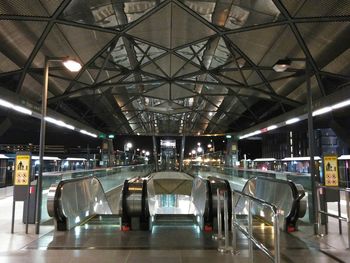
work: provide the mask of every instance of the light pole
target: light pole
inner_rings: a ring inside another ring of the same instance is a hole
[[[305,58],[284,58],[286,59],[281,59],[276,62],[273,68],[276,72],[282,72],[289,68],[292,61],[301,61],[305,63],[305,73],[307,93],[307,98],[308,120],[308,130],[309,144],[310,166],[310,177],[312,197],[313,215],[314,234],[317,234],[318,230],[317,222],[318,214],[317,207],[316,184],[316,180],[318,180],[316,173],[314,157],[315,151],[314,130],[313,126],[312,103],[313,105],[312,98],[312,94],[310,82],[310,66],[308,60]]]
[[[128,153],[133,146],[131,142],[127,142],[124,146],[124,157],[125,155],[124,165],[127,165],[127,151]]]
[[[192,149],[194,150],[191,151],[192,155],[193,160],[196,156],[195,157],[196,153],[196,150]]]
[[[36,224],[35,230],[36,234],[39,234],[40,230],[41,213],[42,197],[42,188],[43,166],[44,165],[43,160],[45,147],[46,119],[45,121],[47,110],[47,96],[48,92],[49,70],[49,66],[50,62],[61,62],[69,71],[74,72],[78,72],[81,68],[81,64],[67,57],[59,58],[49,57],[45,56],[44,80],[42,92],[42,97],[41,120],[40,133],[39,156],[39,170],[37,182],[36,200],[35,207],[35,226]]]

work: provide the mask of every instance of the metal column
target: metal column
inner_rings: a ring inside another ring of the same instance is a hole
[[[310,82],[310,68],[309,64],[307,60],[305,60],[305,71],[307,90],[307,98],[308,120],[308,130],[309,144],[310,166],[310,178],[311,182],[312,200],[312,216],[310,221],[314,224],[314,234],[317,234],[318,228],[318,219],[317,202],[316,183],[316,179],[317,181],[316,175],[314,157],[314,148],[315,144],[314,137],[313,118],[312,113],[312,94]]]
[[[43,165],[43,161],[45,146],[46,121],[45,120],[47,109],[48,82],[49,64],[49,58],[45,56],[44,82],[43,84],[42,97],[41,122],[40,134],[39,155],[39,172],[37,182],[36,200],[35,223],[35,233],[38,234],[40,233],[41,209],[42,199],[42,187]]]
[[[182,172],[184,164],[183,163],[184,159],[185,143],[185,137],[184,135],[182,136],[181,145],[180,161],[180,168],[179,166],[180,172]]]
[[[155,164],[155,169],[157,173],[159,171],[158,164],[158,159],[157,146],[156,137],[154,136],[152,136],[153,142],[153,152]]]

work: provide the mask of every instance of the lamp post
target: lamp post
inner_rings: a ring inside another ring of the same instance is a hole
[[[192,149],[194,150],[191,151],[192,155],[193,160],[196,156],[197,158],[196,154],[196,150]]]
[[[40,133],[39,156],[39,170],[37,182],[36,200],[35,207],[35,233],[38,234],[40,233],[41,209],[42,201],[42,188],[43,166],[44,165],[43,160],[45,147],[46,125],[46,121],[45,119],[47,111],[47,96],[48,92],[49,70],[49,66],[50,62],[61,62],[69,71],[74,72],[78,72],[81,68],[81,64],[67,57],[61,58],[46,57],[45,56],[44,80],[42,94],[41,120]]]
[[[289,68],[292,61],[303,61],[305,64],[305,73],[307,93],[307,98],[308,120],[308,130],[309,144],[310,166],[310,176],[312,197],[313,217],[314,230],[314,234],[317,234],[318,230],[317,222],[318,214],[317,207],[316,184],[316,180],[318,180],[316,175],[315,160],[314,162],[315,147],[313,122],[312,107],[312,94],[310,82],[310,66],[308,60],[305,58],[284,58],[286,59],[281,59],[276,62],[273,68],[276,72],[282,72]]]
[[[125,155],[124,165],[127,165],[127,151],[128,153],[133,146],[132,143],[128,142],[124,145],[124,157]]]

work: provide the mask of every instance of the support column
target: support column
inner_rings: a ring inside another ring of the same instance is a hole
[[[155,164],[155,171],[157,172],[159,171],[158,164],[158,159],[157,146],[156,137],[154,136],[152,136],[153,142],[153,153]]]
[[[47,108],[48,85],[49,69],[49,60],[46,56],[45,59],[44,81],[43,85],[42,94],[41,119],[40,133],[39,156],[39,172],[37,182],[35,212],[35,233],[38,234],[40,233],[41,212],[42,198],[42,187],[43,167],[44,165],[43,160],[45,148],[46,123],[45,116],[46,118]]]
[[[225,166],[233,167],[235,166],[237,161],[238,161],[238,149],[237,140],[234,139],[232,135],[231,137],[226,137],[227,142],[226,149]]]
[[[317,225],[318,219],[317,203],[316,188],[316,184],[318,180],[315,168],[314,155],[315,151],[314,149],[315,145],[314,134],[313,122],[312,109],[312,94],[310,80],[310,72],[309,64],[307,60],[305,60],[305,73],[306,77],[307,95],[308,122],[308,134],[309,144],[310,166],[310,178],[311,182],[312,202],[312,207],[310,217],[310,222],[314,224],[314,234],[317,234],[318,229]]]
[[[180,165],[179,167],[181,173],[183,171],[184,163],[183,165],[184,159],[185,143],[185,137],[183,134],[182,138],[181,143],[180,161]]]
[[[225,162],[225,166],[232,167],[232,144],[233,142],[232,137],[230,137],[226,136],[227,143],[226,144],[226,151]]]

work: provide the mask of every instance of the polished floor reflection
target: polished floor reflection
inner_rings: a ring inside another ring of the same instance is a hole
[[[137,262],[196,263],[211,262],[215,263],[230,262],[249,262],[247,241],[241,234],[238,238],[238,247],[240,251],[239,255],[222,254],[217,251],[218,243],[212,240],[211,233],[201,232],[190,220],[181,226],[177,224],[170,225],[160,220],[157,226],[151,231],[141,231],[119,232],[119,220],[113,217],[105,218],[104,223],[96,220],[67,232],[54,232],[52,226],[45,226],[41,227],[42,234],[38,236],[34,234],[34,226],[30,226],[28,235],[24,234],[25,228],[21,221],[21,203],[17,204],[15,234],[10,235],[10,225],[12,198],[6,197],[0,200],[0,263],[9,263],[25,262],[32,263],[57,263],[61,262],[68,263],[75,262],[94,263],[117,262],[130,263]],[[281,233],[281,263],[299,262],[331,263],[336,262],[348,262],[349,250],[346,249],[347,243],[345,239],[337,234],[337,224],[330,226],[330,233],[327,237],[320,239],[312,235],[312,226],[301,226],[300,231],[292,234]],[[267,245],[272,247],[272,233],[269,227],[262,228],[260,224],[255,224],[254,232],[261,240],[265,240]],[[263,263],[271,261],[259,251],[254,248],[254,262]]]

